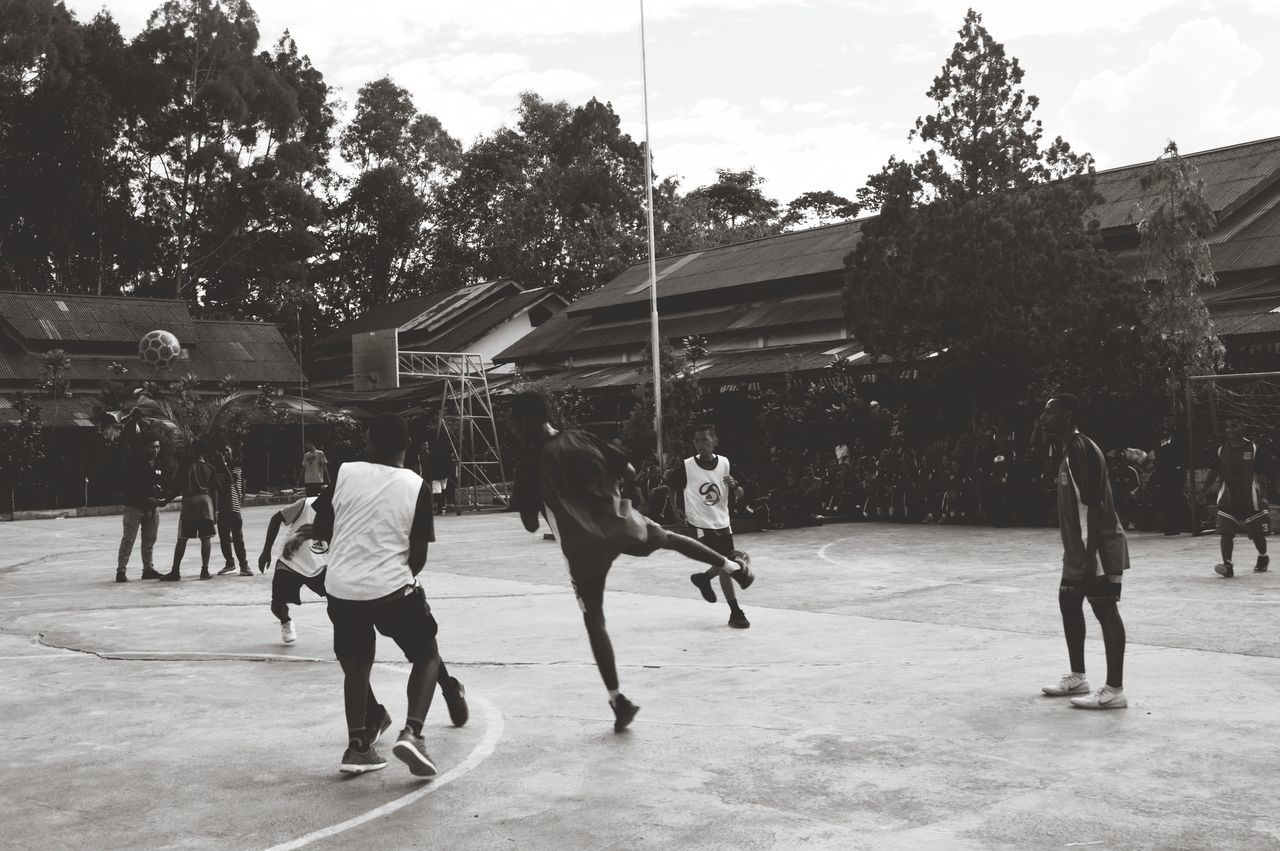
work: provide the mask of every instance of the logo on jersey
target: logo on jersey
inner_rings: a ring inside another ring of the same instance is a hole
[[[699,488],[699,493],[702,498],[705,505],[709,506],[713,506],[719,503],[721,499],[721,491],[719,486],[713,482],[705,482]]]
[[[329,550],[330,546],[328,541],[314,540],[310,542],[310,548],[313,554],[320,555],[326,554]]]

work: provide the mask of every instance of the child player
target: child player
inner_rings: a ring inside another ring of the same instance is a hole
[[[288,604],[301,605],[300,592],[304,585],[321,597],[327,597],[324,584],[326,565],[322,564],[315,551],[315,544],[286,549],[276,561],[271,593],[271,610],[280,622],[283,644],[293,644],[297,638],[296,628],[290,617]],[[291,539],[302,526],[315,523],[313,505],[317,497],[304,497],[285,507],[273,515],[270,521],[263,549],[257,562],[261,574],[271,562],[271,556],[277,535],[282,525],[286,527]],[[326,554],[328,548],[318,547]]]
[[[671,470],[668,483],[673,490],[683,493],[686,523],[693,529],[695,538],[726,558],[736,560],[741,554],[734,549],[728,502],[730,493],[736,501],[743,497],[743,490],[733,475],[729,458],[715,453],[718,441],[715,425],[700,424],[695,427],[693,441],[696,454],[683,460]],[[729,626],[741,629],[749,628],[750,623],[738,604],[733,584],[728,575],[716,568],[690,575],[690,579],[709,603],[717,602],[712,583],[715,576],[719,575],[721,589],[730,608]]]

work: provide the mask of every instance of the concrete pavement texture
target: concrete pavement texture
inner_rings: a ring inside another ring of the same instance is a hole
[[[630,730],[617,735],[557,545],[523,531],[514,514],[440,517],[423,580],[439,624],[442,655],[470,694],[471,721],[454,729],[438,695],[423,734],[442,776],[424,784],[389,753],[404,716],[407,667],[394,644],[382,638],[372,684],[396,721],[381,746],[388,768],[352,778],[336,771],[345,743],[340,684],[324,603],[306,590],[294,614],[300,640],[286,647],[268,607],[271,574],[198,581],[198,546],[188,546],[182,583],[142,582],[136,548],[126,584],[113,583],[120,517],[0,523],[0,709],[7,745],[0,759],[0,846],[7,848],[630,848],[787,849],[1280,848],[1280,811],[1273,800],[1280,769],[1280,574],[1252,574],[1252,545],[1239,539],[1235,579],[1214,576],[1216,539],[1134,534],[1121,608],[1128,630],[1127,709],[1090,713],[1039,692],[1069,669],[1056,597],[1062,545],[1055,530],[848,524],[738,536],[759,578],[740,598],[752,628],[729,629],[725,604],[705,604],[687,577],[697,566],[670,552],[617,561],[604,602],[626,694],[643,708]],[[1106,679],[1100,633],[1087,606],[1089,678],[1096,688]],[[246,540],[254,561],[274,507],[246,509]],[[172,559],[174,519],[164,516],[155,560],[162,571]]]

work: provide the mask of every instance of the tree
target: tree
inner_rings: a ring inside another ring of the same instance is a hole
[[[116,24],[105,11],[88,24],[79,24],[63,5],[49,0],[0,0],[0,32],[6,33],[0,47],[0,287],[73,292],[115,291],[119,273],[131,273],[137,241],[129,165],[120,154],[118,140],[148,90],[145,71],[132,62]]]
[[[39,487],[42,482],[42,473],[46,453],[39,406],[28,394],[20,392],[12,396],[12,407],[18,414],[18,420],[0,423],[0,486],[7,495],[9,511],[17,510],[17,492],[20,487],[25,492]]]
[[[140,291],[185,297],[216,312],[244,315],[263,305],[271,316],[279,287],[298,284],[307,260],[321,249],[316,234],[323,210],[313,191],[314,181],[326,173],[332,115],[323,78],[298,51],[287,32],[273,54],[256,52],[259,37],[256,14],[245,0],[167,0],[130,47],[140,59],[165,75],[165,96],[129,133],[129,150],[138,162],[136,186],[144,220],[158,240],[151,248],[148,272],[139,283]]]
[[[458,172],[434,202],[437,225],[430,238],[431,289],[447,289],[494,278],[512,278],[529,287],[550,287],[569,299],[599,286],[642,255],[645,238],[643,148],[620,130],[620,122],[611,105],[592,99],[578,108],[526,93],[522,94],[516,124],[479,139],[463,154]]]
[[[1158,189],[1158,193],[1145,203],[1139,214],[1138,229],[1141,240],[1146,297],[1142,310],[1143,339],[1164,369],[1173,416],[1177,417],[1188,375],[1213,373],[1221,367],[1225,350],[1214,329],[1200,292],[1217,284],[1206,239],[1217,226],[1217,218],[1204,196],[1204,188],[1195,166],[1180,157],[1176,144],[1170,140],[1163,153],[1143,173],[1140,184],[1144,190]]]
[[[455,169],[462,148],[434,116],[418,112],[409,92],[385,77],[361,87],[353,119],[340,135],[340,150],[347,160],[362,169],[356,177],[340,182],[338,189],[345,194],[332,204],[326,261],[318,273],[324,281],[324,306],[336,322],[351,319],[376,306],[423,293],[430,264],[425,248],[431,229],[431,200],[443,179]]]
[[[929,360],[936,389],[961,410],[1006,410],[1066,381],[1112,389],[1133,378],[1121,365],[1142,360],[1135,352],[1139,292],[1121,276],[1101,246],[1088,212],[1097,200],[1089,155],[1076,155],[1060,137],[1042,147],[1043,129],[1033,115],[1038,102],[1020,87],[1024,71],[981,26],[981,17],[970,9],[952,53],[929,91],[937,111],[917,120],[911,136],[931,145],[914,161],[891,160],[859,194],[860,202],[881,212],[862,226],[859,244],[846,259],[845,307],[853,332],[871,353],[908,361]]]
[[[661,341],[659,352],[663,418],[662,422],[664,454],[671,458],[673,452],[691,433],[697,423],[707,418],[703,392],[693,368],[700,356],[706,356],[702,341],[690,338],[678,351],[666,340]],[[638,363],[645,364],[636,370],[640,379],[633,393],[634,401],[630,416],[622,428],[621,441],[636,462],[656,455],[655,411],[652,370],[652,347],[646,346],[645,352]]]
[[[808,227],[822,225],[854,218],[858,212],[858,205],[848,199],[829,190],[804,192],[789,203],[780,223],[787,228],[799,226]]]
[[[660,256],[702,250],[777,234],[783,229],[783,221],[778,217],[779,203],[763,194],[762,186],[765,181],[752,168],[741,172],[718,168],[716,183],[696,188],[683,196],[679,195],[679,181],[670,177],[658,185],[655,192],[655,240]]]

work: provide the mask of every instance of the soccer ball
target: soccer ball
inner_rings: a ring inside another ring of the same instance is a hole
[[[138,359],[145,364],[155,367],[167,367],[173,364],[179,357],[181,353],[181,346],[176,336],[165,330],[153,330],[144,335],[140,340],[138,346]]]

